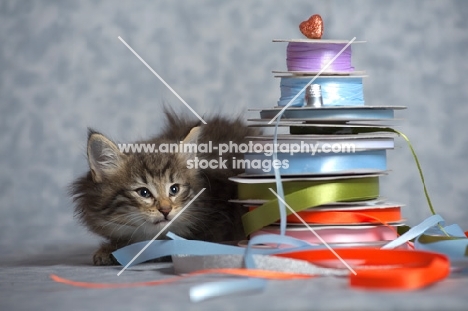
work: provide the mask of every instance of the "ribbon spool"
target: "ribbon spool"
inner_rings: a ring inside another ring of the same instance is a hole
[[[356,151],[352,153],[344,153],[347,151],[336,153],[319,153],[312,155],[308,153],[296,153],[292,154],[286,153],[277,153],[277,162],[270,156],[259,153],[248,153],[244,155],[244,159],[251,164],[245,168],[245,175],[273,175],[272,167],[275,163],[279,165],[278,169],[281,175],[321,175],[359,173],[370,173],[381,172],[387,170],[386,150],[370,150]]]
[[[362,77],[347,77],[349,76],[335,77],[330,76],[328,77],[323,76],[315,79],[312,83],[320,85],[322,97],[323,106],[364,106],[363,92]],[[278,102],[278,106],[285,106],[310,82],[311,78],[306,76],[293,76],[291,77],[281,77],[280,87],[281,91],[281,96]],[[290,106],[298,107],[302,107],[306,105],[303,96],[299,96],[292,102]]]
[[[382,226],[365,226],[327,226],[313,227],[313,230],[319,235],[321,239],[318,239],[306,226],[290,226],[286,228],[285,235],[291,237],[313,244],[323,244],[322,240],[329,244],[331,244],[335,247],[349,246],[358,244],[362,246],[373,247],[381,247],[387,242],[397,238],[396,230],[392,227]],[[280,235],[280,227],[272,225],[263,228],[251,234],[251,238],[262,235],[271,234]],[[271,247],[275,247],[275,243],[270,243]],[[383,242],[377,245],[375,242]]]
[[[374,199],[379,196],[379,177],[364,177],[362,178],[356,178],[309,182],[284,182],[283,185],[285,202],[296,212],[321,205],[330,203],[348,201],[357,201]],[[244,200],[269,200],[269,201],[243,216],[244,231],[247,235],[275,222],[280,219],[280,213],[278,209],[278,198],[268,189],[277,189],[275,183],[267,183],[263,184],[239,184],[238,189],[239,199]]]
[[[290,134],[295,135],[350,135],[365,134],[379,132],[379,128],[386,132],[389,132],[385,126],[376,127],[371,125],[363,126],[342,126],[335,124],[327,126],[314,124],[308,124],[308,126],[290,126],[289,129]]]
[[[287,46],[287,65],[288,71],[301,71],[320,72],[338,53],[340,51],[346,46],[346,43],[294,42],[289,42]],[[351,44],[323,71],[326,72],[350,72],[354,71],[354,67],[351,66]]]
[[[282,119],[302,121],[327,120],[353,121],[366,120],[389,120],[394,118],[394,110],[404,108],[400,106],[375,106],[337,107],[326,107],[324,106],[320,108],[308,107],[300,108],[292,107],[283,111]],[[261,119],[269,121],[277,115],[281,108],[266,109],[261,109],[260,114]]]
[[[370,224],[374,223],[383,224],[402,221],[402,219],[400,207],[391,207],[389,208],[376,208],[360,210],[345,210],[341,211],[336,209],[329,211],[325,210],[315,211],[314,209],[310,209],[298,212],[298,216],[302,218],[308,224],[336,225],[353,224]],[[298,224],[302,222],[294,215],[292,214],[287,216],[287,223],[294,224]],[[255,210],[256,206],[249,207],[250,211]]]

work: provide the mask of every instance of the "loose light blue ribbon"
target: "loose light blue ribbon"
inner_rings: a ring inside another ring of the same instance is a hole
[[[442,253],[448,256],[452,263],[460,261],[468,261],[468,239],[461,228],[458,225],[454,224],[449,226],[444,227],[444,232],[437,227],[430,228],[422,235],[416,238],[414,244],[416,249]],[[429,241],[432,239],[439,239],[439,241]],[[449,237],[446,237],[448,233]]]
[[[151,260],[167,256],[176,255],[203,255],[236,254],[243,255],[245,252],[245,248],[234,246],[195,240],[175,239],[177,240],[153,240],[146,250],[142,253],[132,262],[131,266]],[[116,260],[123,266],[127,265],[150,241],[145,241],[143,242],[135,243],[117,250],[112,253]],[[251,252],[257,254],[272,254],[281,250],[277,249],[256,249]]]
[[[417,237],[421,235],[430,228],[435,226],[439,224],[443,224],[444,220],[441,216],[436,214],[429,217],[419,224],[415,226],[399,237],[383,246],[382,249],[392,249],[400,246]]]
[[[468,239],[461,228],[457,225],[444,226],[444,219],[440,216],[436,214],[431,216],[396,239],[383,246],[382,249],[391,249],[400,246],[409,241],[414,239],[414,243],[415,249],[441,253],[449,257],[452,263],[462,261],[468,262]]]
[[[146,241],[133,244],[120,249],[112,253],[115,258],[121,265],[126,266],[148,243],[152,243],[131,263],[135,265],[150,260],[170,255],[206,256],[209,255],[243,255],[245,264],[247,268],[255,268],[255,262],[252,255],[257,254],[269,255],[293,251],[311,250],[324,248],[323,246],[310,244],[304,241],[285,236],[273,235],[258,236],[251,239],[248,244],[247,248],[241,247],[194,240],[186,240],[170,232],[166,235],[173,240],[162,240]],[[245,278],[238,280],[226,280],[201,284],[191,288],[189,293],[191,301],[198,302],[207,299],[223,295],[250,291],[259,291],[264,289],[267,281],[263,279],[253,278]],[[264,243],[293,246],[288,248],[254,248],[254,245]]]
[[[132,262],[131,266],[151,260],[167,256],[176,255],[204,256],[209,255],[244,255],[246,258],[245,262],[250,267],[254,268],[253,260],[250,255],[257,254],[268,255],[299,250],[306,250],[322,248],[321,246],[314,245],[291,237],[275,235],[273,234],[254,238],[250,240],[247,248],[243,247],[215,243],[196,240],[186,240],[170,232],[166,235],[174,240],[160,240],[146,241],[135,243],[117,250],[112,253],[114,257],[121,265],[126,266],[148,243],[152,243]],[[287,245],[294,246],[287,248],[252,248],[253,245],[264,243]]]
[[[194,286],[190,288],[189,294],[191,301],[195,302],[199,302],[207,299],[216,297],[241,293],[249,293],[262,291],[267,285],[267,280],[258,278],[245,278],[247,279],[233,280],[229,280],[206,283]]]
[[[286,222],[287,215],[286,211],[286,207],[283,200],[278,200],[278,205],[280,217],[280,235],[285,237],[287,223]],[[273,161],[272,163],[276,163],[278,160],[278,130],[281,119],[285,111],[283,111],[278,117],[275,122],[274,134],[273,143],[274,147],[274,151],[272,155]],[[283,186],[281,180],[281,173],[279,167],[273,166],[274,173],[277,192],[280,198],[284,199],[284,191]],[[246,160],[246,153],[244,157]],[[266,173],[264,169],[261,170]]]

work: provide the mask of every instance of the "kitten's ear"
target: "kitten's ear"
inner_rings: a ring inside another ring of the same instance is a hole
[[[192,128],[187,136],[184,138],[183,143],[185,145],[193,144],[197,144],[198,140],[201,130],[201,128],[197,126]],[[188,148],[188,151],[193,151],[184,154],[187,159],[187,160],[196,158],[197,152],[197,148]]]
[[[91,171],[94,182],[98,183],[102,182],[104,176],[113,174],[122,164],[125,156],[113,142],[101,134],[89,129],[87,152],[89,166]]]
[[[190,131],[188,135],[184,138],[183,143],[186,144],[192,143],[196,144],[198,140],[201,128],[198,125],[197,127],[193,127]]]

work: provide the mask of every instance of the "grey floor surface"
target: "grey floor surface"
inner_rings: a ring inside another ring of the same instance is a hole
[[[76,281],[97,282],[131,282],[155,280],[173,277],[173,270],[170,263],[154,263],[138,265],[125,271],[120,277],[116,275],[122,267],[93,267],[90,256],[96,246],[91,244],[78,244],[76,245],[37,245],[25,251],[12,251],[0,259],[0,310],[172,310],[400,310],[466,310],[468,287],[468,275],[455,275],[426,289],[409,292],[383,292],[351,289],[345,278],[322,277],[306,280],[282,281],[269,281],[267,288],[262,292],[235,295],[194,303],[189,300],[189,288],[196,284],[220,279],[220,276],[198,276],[159,286],[118,289],[90,289],[74,287],[52,281],[49,276],[53,274]]]

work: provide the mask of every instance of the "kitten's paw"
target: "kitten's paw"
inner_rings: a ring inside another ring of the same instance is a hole
[[[111,247],[107,245],[103,245],[94,255],[93,257],[93,261],[94,265],[99,266],[113,265],[117,265],[118,263],[112,255],[112,252],[116,250],[116,249]]]

